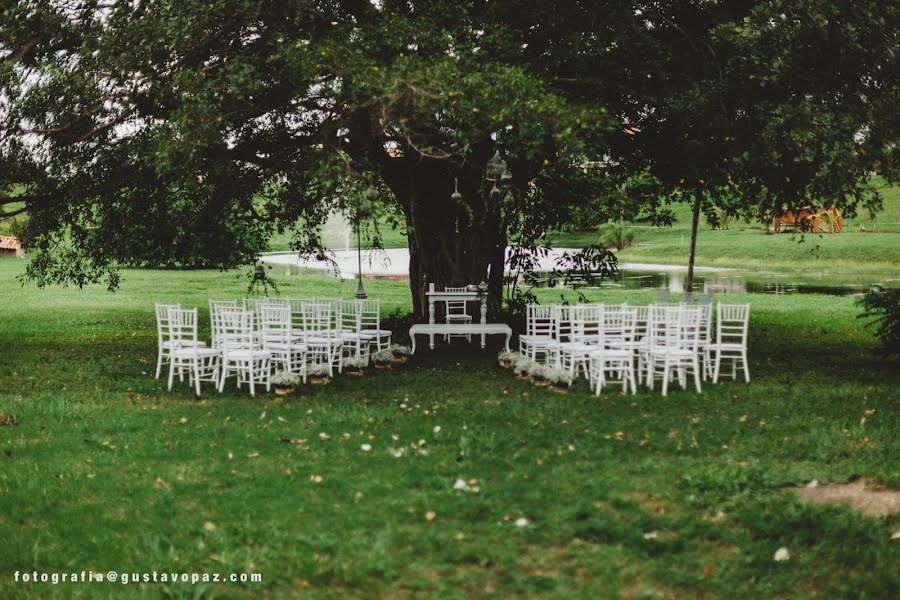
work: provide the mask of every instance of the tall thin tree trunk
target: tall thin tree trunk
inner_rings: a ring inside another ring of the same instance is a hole
[[[702,196],[702,192],[696,191],[694,195],[694,202],[692,216],[691,234],[688,269],[687,280],[685,286],[685,292],[693,292],[694,269],[699,220]]]

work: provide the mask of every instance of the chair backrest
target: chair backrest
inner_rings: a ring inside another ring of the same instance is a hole
[[[172,343],[176,343],[180,341],[197,341],[198,322],[197,317],[198,312],[196,308],[191,309],[169,308],[167,312],[168,326],[168,340]]]
[[[567,342],[571,341],[572,329],[572,306],[568,305],[560,305],[550,305],[551,309],[551,317],[553,325],[553,331],[550,335],[556,340],[562,342]]]
[[[219,332],[216,330],[218,321],[215,316],[220,310],[227,309],[237,309],[239,308],[237,300],[215,300],[209,299],[209,311],[211,327],[212,343],[212,348],[218,348],[218,342],[220,339]]]
[[[222,308],[239,308],[237,300],[216,300],[210,299],[209,301],[210,316],[219,309]]]
[[[681,310],[680,306],[653,304],[648,307],[648,312],[646,336],[651,346],[678,347],[679,343],[679,321]]]
[[[331,303],[309,302],[310,301],[301,303],[301,309],[303,328],[304,333],[314,333],[318,335],[335,332],[333,318],[333,306]]]
[[[334,297],[319,297],[311,299],[313,303],[330,306],[331,312],[331,322],[330,329],[340,329],[340,306],[342,299]]]
[[[292,339],[292,329],[291,310],[289,306],[262,305],[260,309],[258,320],[263,347],[267,349],[276,344],[282,345],[291,343]]]
[[[619,305],[615,306],[607,306],[601,316],[598,331],[598,341],[607,347],[624,347],[626,334],[629,342],[633,339],[634,321],[634,311],[628,308],[627,305]]]
[[[638,311],[625,305],[609,307],[604,311],[600,326],[600,342],[605,348],[624,349],[633,349],[632,343],[635,339],[635,334]]]
[[[720,303],[717,305],[716,318],[716,339],[717,343],[739,344],[746,346],[748,329],[750,308],[750,304],[724,304]]]
[[[171,337],[170,333],[169,316],[169,311],[180,309],[180,304],[165,304],[155,303],[155,309],[158,338],[158,347],[161,348],[168,343]]]
[[[464,300],[449,300],[445,302],[446,308],[446,314],[451,315],[463,315],[467,314],[467,302]],[[444,291],[449,292],[466,292],[467,290],[466,286],[456,287],[445,286]]]
[[[606,307],[602,304],[581,304],[569,307],[570,332],[569,337],[570,341],[578,343],[600,343],[602,323]]]
[[[362,329],[363,321],[364,303],[368,300],[340,300],[339,303],[338,329],[342,332],[347,333],[359,333]]]
[[[648,306],[634,306],[635,316],[635,324],[634,339],[639,340],[647,335],[648,320],[650,307]]]
[[[701,320],[700,340],[703,344],[711,342],[713,315],[713,304],[699,303],[695,306],[699,309]]]
[[[553,336],[556,332],[556,319],[559,315],[558,308],[554,305],[547,305],[529,304],[526,308],[526,335]]]
[[[381,320],[380,299],[367,299],[365,300],[354,300],[359,310],[360,324],[360,330],[370,329],[381,330]]]
[[[687,305],[680,308],[678,319],[678,329],[679,347],[696,352],[702,340],[704,307]]]
[[[255,315],[253,311],[240,309],[224,308],[217,311],[213,317],[214,321],[213,330],[217,332],[218,338],[213,340],[213,346],[222,349],[225,354],[231,351],[256,349],[256,338],[254,334],[254,325]]]

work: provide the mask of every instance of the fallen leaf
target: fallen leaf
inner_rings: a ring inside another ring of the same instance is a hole
[[[215,524],[209,521],[206,521],[203,526],[204,530],[209,531],[214,531],[216,528]]]
[[[434,520],[436,516],[436,512],[434,511],[426,511],[425,516],[426,520],[430,522]]]

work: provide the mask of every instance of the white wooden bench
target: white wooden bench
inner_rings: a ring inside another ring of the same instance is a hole
[[[501,334],[506,336],[505,342],[506,350],[511,350],[509,345],[512,333],[511,328],[507,325],[500,323],[431,323],[427,324],[417,324],[412,326],[409,331],[412,346],[411,350],[414,354],[416,347],[415,335],[429,335],[430,340],[429,344],[430,348],[434,349],[434,336],[446,334],[456,335],[465,334],[481,335],[481,347],[485,348],[485,335]]]

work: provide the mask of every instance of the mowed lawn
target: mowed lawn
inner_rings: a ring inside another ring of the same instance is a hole
[[[750,349],[752,383],[728,382],[706,386],[702,395],[681,391],[624,396],[614,388],[595,398],[582,380],[567,395],[536,387],[497,367],[494,352],[458,345],[451,351],[419,354],[403,369],[372,372],[363,378],[341,376],[325,387],[308,386],[295,398],[207,390],[198,402],[184,383],[170,393],[153,375],[156,345],[152,302],[164,300],[200,307],[206,323],[206,299],[240,297],[247,286],[243,273],[125,271],[121,291],[22,288],[15,279],[25,261],[0,259],[0,410],[18,420],[17,426],[0,426],[0,598],[206,597],[665,598],[894,598],[899,587],[897,517],[866,519],[845,506],[803,505],[787,490],[791,486],[865,478],[875,485],[900,487],[897,364],[880,359],[850,297],[730,295],[720,299],[752,302]],[[261,573],[257,584],[16,584],[14,572],[79,571]],[[354,282],[298,277],[278,280],[284,295],[353,295]],[[366,289],[383,300],[386,313],[410,309],[406,284],[371,281]],[[590,292],[591,300],[650,302],[651,292]],[[772,555],[785,546],[791,560],[776,563]],[[468,491],[453,489],[457,479],[467,480]]]

